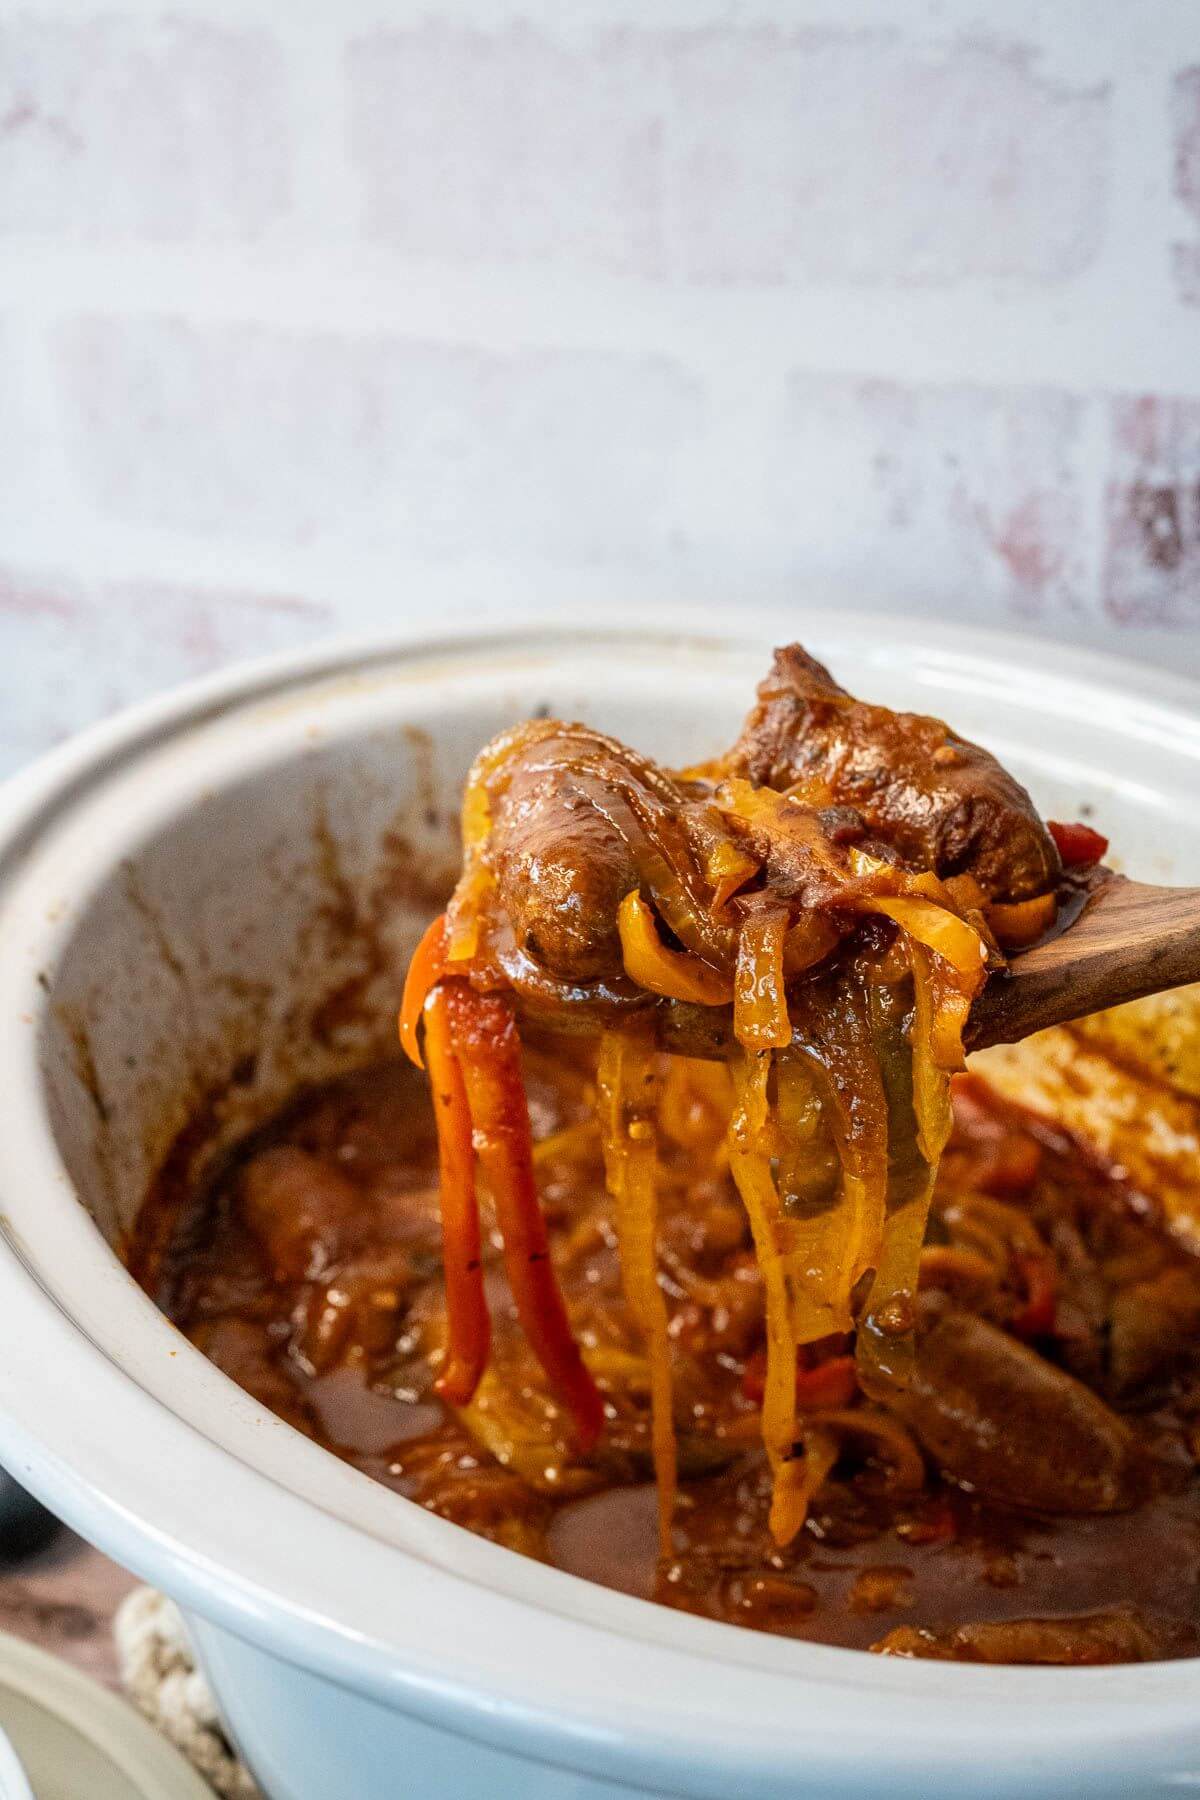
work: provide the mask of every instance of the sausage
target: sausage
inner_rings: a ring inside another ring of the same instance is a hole
[[[1108,1342],[1109,1387],[1116,1397],[1125,1398],[1164,1379],[1174,1367],[1192,1353],[1200,1323],[1200,1272],[1181,1266],[1164,1271],[1152,1279],[1126,1287],[1115,1296],[1110,1311]]]
[[[520,948],[551,975],[572,984],[611,979],[623,968],[616,915],[622,898],[640,883],[632,846],[571,773],[568,761],[558,766],[517,769],[495,813],[491,839],[493,866],[500,900]]]
[[[856,701],[798,644],[776,650],[772,671],[759,687],[757,703],[723,766],[726,773],[781,790],[814,780],[824,785],[833,804],[855,808],[869,827],[908,860],[946,876],[969,871],[992,899],[1013,900],[1046,891],[1062,872],[1058,853],[1027,793],[986,750],[952,733],[942,721]]]
[[[991,1498],[1027,1510],[1056,1514],[1107,1513],[1129,1509],[1146,1495],[1146,1469],[1136,1439],[1122,1420],[1092,1391],[992,1324],[966,1312],[948,1311],[922,1332],[911,1386],[892,1403],[915,1431],[924,1449],[946,1474]]]
[[[616,918],[621,900],[640,885],[651,865],[670,868],[694,893],[703,890],[687,828],[687,796],[672,776],[624,745],[582,726],[561,724],[541,733],[503,763],[502,780],[492,792],[489,854],[499,900],[519,946],[549,975],[573,984],[620,980],[624,971]]]
[[[374,1216],[367,1197],[330,1162],[285,1143],[263,1151],[245,1166],[241,1189],[241,1215],[269,1258],[276,1281],[314,1280],[343,1257],[369,1231]]]

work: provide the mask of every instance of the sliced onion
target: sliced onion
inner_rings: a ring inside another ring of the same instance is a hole
[[[601,1038],[597,1075],[602,1139],[609,1192],[615,1201],[623,1288],[631,1313],[645,1345],[650,1374],[652,1445],[658,1497],[660,1555],[670,1557],[677,1479],[677,1465],[668,1313],[657,1270],[657,1161],[655,1119],[659,1080],[652,1035],[635,1028],[624,1031],[606,1031]]]
[[[745,1049],[755,1051],[788,1047],[792,1034],[785,984],[784,951],[789,919],[784,906],[757,910],[744,920],[739,933],[734,989],[734,1035]]]
[[[637,890],[632,890],[622,901],[618,910],[618,928],[626,974],[641,987],[662,997],[708,1006],[728,1004],[733,999],[733,983],[692,953],[675,951],[664,945],[659,937],[653,912]]]

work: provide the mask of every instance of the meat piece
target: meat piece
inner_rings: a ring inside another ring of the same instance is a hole
[[[786,899],[806,912],[843,904],[852,885],[846,847],[844,816],[849,809],[829,808],[822,810],[784,800],[772,790],[735,792],[734,784],[718,790],[717,807],[726,806],[747,847],[763,868],[766,888],[773,899]],[[895,851],[876,839],[865,839],[860,829],[855,838],[861,848],[878,860],[895,860]]]
[[[365,1196],[332,1164],[291,1145],[281,1145],[261,1152],[244,1169],[241,1193],[241,1215],[268,1255],[276,1281],[315,1279],[347,1253],[371,1227],[374,1212]]]
[[[644,882],[659,883],[664,875],[695,896],[702,910],[709,891],[699,874],[687,828],[687,795],[672,777],[624,745],[582,726],[546,727],[501,764],[502,778],[490,795],[492,815],[489,852],[500,902],[520,947],[548,974],[570,984],[618,980],[624,972],[616,919],[620,900]]]
[[[1200,1324],[1200,1272],[1181,1266],[1166,1270],[1151,1279],[1124,1288],[1115,1296],[1110,1313],[1108,1347],[1110,1388],[1121,1399],[1162,1380],[1188,1355],[1194,1353]]]
[[[488,746],[475,767],[489,799],[488,860],[499,906],[520,948],[545,975],[572,986],[620,982],[623,968],[616,912],[627,893],[640,888],[684,946],[720,968],[730,964],[734,947],[723,904],[713,910],[714,876],[732,836],[760,862],[769,892],[806,911],[835,907],[846,892],[849,845],[885,860],[904,859],[947,876],[969,869],[994,897],[1014,898],[1044,891],[1059,872],[1058,854],[1025,793],[985,751],[952,736],[942,722],[861,704],[844,693],[821,666],[795,646],[780,651],[738,745],[701,780],[671,774],[614,740],[583,726],[542,720]],[[798,784],[803,806],[787,806],[777,796]]]
[[[1123,1421],[1089,1389],[992,1324],[965,1312],[947,1311],[922,1331],[914,1376],[908,1390],[893,1403],[915,1431],[926,1451],[945,1473],[988,1497],[1027,1510],[1058,1515],[1118,1512],[1134,1505],[1146,1494],[1146,1470],[1135,1438]]]
[[[318,1374],[332,1368],[348,1348],[365,1349],[368,1354],[381,1354],[396,1341],[399,1313],[413,1280],[412,1258],[403,1246],[378,1245],[339,1265],[328,1280],[311,1285],[297,1311],[292,1347],[304,1366]]]
[[[823,785],[832,804],[855,808],[870,830],[892,844],[906,858],[943,876],[971,872],[992,899],[1013,900],[1045,891],[1062,871],[1059,856],[1026,791],[983,749],[953,734],[941,720],[870,705],[853,699],[797,644],[777,650],[772,671],[758,689],[758,701],[723,766],[726,773],[781,790],[805,783]]]
[[[630,843],[566,764],[517,769],[507,792],[496,811],[491,838],[494,870],[502,904],[520,948],[552,976],[574,984],[614,978],[622,969],[616,914],[622,898],[639,884],[637,864]]]
[[[1115,1611],[1071,1618],[1041,1619],[1034,1618],[973,1623],[943,1633],[909,1626],[896,1628],[871,1647],[875,1653],[902,1657],[1002,1664],[1088,1666],[1153,1660],[1161,1653],[1150,1630],[1131,1613]]]

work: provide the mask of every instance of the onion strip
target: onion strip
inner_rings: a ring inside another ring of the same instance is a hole
[[[847,1227],[854,1204],[854,1192],[846,1190],[840,1158],[830,1133],[827,1114],[813,1066],[802,1053],[790,1051],[776,1058],[776,1118],[781,1139],[779,1165],[787,1196],[805,1210],[787,1213],[783,1222],[791,1280],[792,1322],[796,1344],[807,1343],[851,1328],[849,1281],[844,1272]]]
[[[786,1048],[792,1037],[785,985],[784,950],[788,929],[788,913],[784,906],[757,909],[744,920],[739,933],[734,988],[734,1034],[740,1044],[749,1051]]]
[[[916,1147],[925,1165],[925,1175],[917,1192],[909,1192],[887,1218],[881,1251],[870,1288],[858,1336],[857,1357],[862,1386],[874,1398],[883,1398],[909,1384],[915,1361],[915,1298],[919,1287],[920,1261],[936,1173],[952,1125],[949,1076],[936,1065],[934,1054],[935,1013],[934,956],[922,943],[909,939],[908,950],[913,982],[913,1019],[911,1035],[912,1109],[916,1130]]]
[[[1003,949],[1023,948],[1033,943],[1049,929],[1057,916],[1057,898],[1052,892],[1020,901],[1003,903],[995,902],[985,905],[982,910],[986,922]]]
[[[914,990],[914,1013],[912,1037],[913,1104],[921,1153],[931,1169],[936,1169],[952,1129],[952,1116],[949,1078],[937,1056],[936,1014],[947,1003],[945,994],[939,994],[931,954],[921,943],[910,942],[909,948]]]
[[[771,1060],[770,1052],[745,1055],[731,1064],[736,1098],[729,1139],[731,1169],[747,1214],[763,1280],[767,1344],[767,1360],[762,1409],[762,1438],[774,1478],[769,1523],[776,1544],[787,1545],[803,1526],[812,1489],[803,1455],[796,1456],[796,1346],[788,1281],[776,1234],[780,1206],[769,1160],[760,1143],[767,1120],[767,1089]]]
[[[662,943],[652,911],[636,888],[624,897],[618,910],[618,928],[626,973],[640,986],[661,997],[707,1006],[727,1004],[733,997],[732,985],[728,979],[693,953],[674,951]]]
[[[894,1494],[919,1492],[925,1484],[926,1468],[918,1446],[905,1426],[882,1409],[869,1407],[823,1411],[820,1420],[821,1427],[832,1435],[841,1434],[863,1437],[875,1443],[886,1453],[891,1466],[891,1473],[887,1480],[887,1491]]]
[[[615,1201],[622,1281],[628,1306],[645,1345],[650,1375],[652,1448],[657,1487],[660,1555],[665,1559],[673,1553],[672,1530],[677,1484],[677,1465],[668,1313],[657,1270],[657,1157],[654,1117],[660,1083],[651,1033],[606,1031],[601,1037],[597,1076],[603,1146],[609,1192]]]
[[[922,944],[942,958],[966,981],[973,983],[972,993],[981,985],[986,972],[986,945],[978,932],[955,913],[929,899],[910,897],[870,896],[860,902],[864,909],[877,912],[895,920],[910,938]]]

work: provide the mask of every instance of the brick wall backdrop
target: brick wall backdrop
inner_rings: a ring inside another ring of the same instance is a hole
[[[615,595],[651,606],[679,599],[833,600],[1004,624],[1200,670],[1200,9],[1184,0],[576,0],[289,0],[179,0],[168,14],[146,0],[13,0],[0,11],[0,770],[129,698],[245,654],[396,618],[522,602],[555,610]]]

